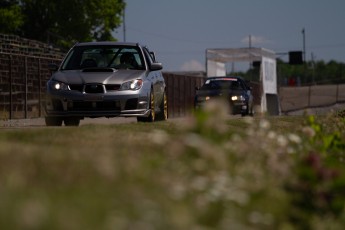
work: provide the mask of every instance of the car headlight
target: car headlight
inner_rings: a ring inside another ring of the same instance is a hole
[[[241,95],[238,96],[236,95],[232,96],[231,95],[231,100],[234,101],[245,101],[245,98]]]
[[[120,88],[120,90],[138,90],[142,87],[143,83],[143,80],[139,79],[134,80],[130,81],[129,81],[122,84]]]
[[[50,82],[49,80],[49,85],[51,89],[56,90],[70,90],[69,85],[65,83],[51,80]]]

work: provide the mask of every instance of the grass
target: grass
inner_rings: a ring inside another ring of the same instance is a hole
[[[77,128],[69,127],[34,129],[17,129],[1,130],[0,137],[0,224],[4,229],[326,229],[342,229],[345,225],[344,201],[345,175],[341,167],[345,140],[344,119],[333,114],[327,117],[296,116],[241,118],[229,119],[220,106],[215,105],[185,120],[178,122],[137,123],[112,125],[85,125]],[[331,142],[326,150],[321,146]]]

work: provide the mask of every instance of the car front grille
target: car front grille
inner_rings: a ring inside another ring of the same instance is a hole
[[[106,91],[117,91],[120,89],[121,85],[119,84],[105,84],[103,88],[103,85],[101,84],[89,84],[85,85],[85,93],[104,93],[104,87]],[[70,90],[72,90],[82,92],[84,92],[84,85],[82,84],[71,84],[70,86],[69,84]]]
[[[70,111],[116,111],[121,109],[120,107],[120,103],[115,101],[99,101],[95,102],[89,101],[74,101],[73,103],[73,107],[69,108]]]
[[[104,88],[102,84],[89,84],[85,85],[85,93],[104,93]]]
[[[105,87],[107,91],[116,91],[120,89],[121,85],[119,84],[106,84]]]

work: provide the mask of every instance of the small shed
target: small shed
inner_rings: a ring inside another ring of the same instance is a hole
[[[280,115],[280,109],[277,86],[276,56],[274,52],[268,49],[260,48],[248,47],[250,48],[229,48],[207,49],[206,52],[206,67],[207,77],[218,76],[226,76],[226,63],[245,62],[255,62],[260,64],[260,77],[259,83],[261,90],[261,103],[260,107],[262,112],[266,112],[271,115]]]

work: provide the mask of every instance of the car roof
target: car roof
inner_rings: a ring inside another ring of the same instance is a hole
[[[139,43],[129,42],[123,42],[107,41],[100,41],[96,42],[86,42],[76,43],[75,46],[90,46],[107,45],[111,45],[128,46],[140,46],[140,44]]]

